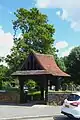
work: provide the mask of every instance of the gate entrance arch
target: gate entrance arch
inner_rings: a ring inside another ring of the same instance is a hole
[[[38,81],[40,85],[41,96],[41,100],[44,100],[45,102],[45,104],[48,100],[48,85],[50,85],[50,86],[54,84],[56,88],[57,91],[59,89],[61,80],[57,78],[60,78],[69,77],[71,76],[61,70],[57,65],[55,61],[53,56],[51,55],[41,54],[33,52],[32,51],[22,65],[20,70],[13,73],[11,74],[14,76],[18,76],[20,88],[20,103],[24,103],[24,91],[23,86],[24,88],[24,82],[29,79],[32,79]],[[45,96],[44,93],[44,89],[45,91]]]

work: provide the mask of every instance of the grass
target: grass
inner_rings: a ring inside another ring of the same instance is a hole
[[[29,94],[27,95],[35,95],[40,94],[40,91],[37,91],[33,92],[35,91],[31,91],[27,93]]]
[[[62,90],[58,91],[49,90],[48,93],[61,94],[66,93],[70,93],[73,92],[68,90],[66,91],[60,91]],[[35,95],[40,94],[40,91],[30,91],[29,90],[28,95]]]
[[[58,91],[49,90],[48,92],[51,93],[70,93],[73,92],[68,90],[64,91],[60,90]]]

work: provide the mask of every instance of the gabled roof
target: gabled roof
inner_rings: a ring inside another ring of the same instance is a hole
[[[54,55],[49,55],[37,53],[34,52],[32,53],[27,57],[30,58],[28,57],[32,54],[34,58],[35,57],[37,61],[37,62],[41,67],[43,69],[39,70],[31,70],[25,69],[27,70],[21,69],[25,67],[22,67],[26,65],[24,64],[26,64],[28,59],[25,60],[25,61],[22,66],[20,71],[17,71],[12,74],[13,75],[34,75],[49,74],[54,76],[69,77],[71,76],[61,70],[57,65],[53,56]]]
[[[45,70],[54,76],[64,76],[69,77],[70,75],[62,71],[57,65],[53,56],[54,55],[48,55],[44,54],[34,53],[35,56],[38,61],[44,69]]]

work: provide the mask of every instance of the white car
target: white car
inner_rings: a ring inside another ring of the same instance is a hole
[[[73,93],[69,95],[67,99],[65,99],[63,105],[61,109],[61,113],[68,116],[68,117],[75,118],[76,118],[80,119],[80,92],[75,92],[77,93]]]

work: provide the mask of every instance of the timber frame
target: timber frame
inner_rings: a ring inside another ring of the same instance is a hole
[[[55,61],[53,56],[52,55],[38,54],[40,53],[31,52],[27,58],[22,65],[20,70],[13,73],[12,75],[14,76],[18,76],[20,88],[20,103],[24,103],[25,102],[24,97],[24,82],[29,79],[32,79],[38,82],[40,86],[41,96],[41,100],[45,101],[46,104],[48,100],[48,85],[49,85],[51,89],[51,86],[54,84],[56,86],[55,90],[59,90],[60,85],[61,81],[59,78],[70,77],[70,75],[67,75],[69,74],[63,72],[57,65]],[[45,93],[44,95],[44,91],[45,89]]]

